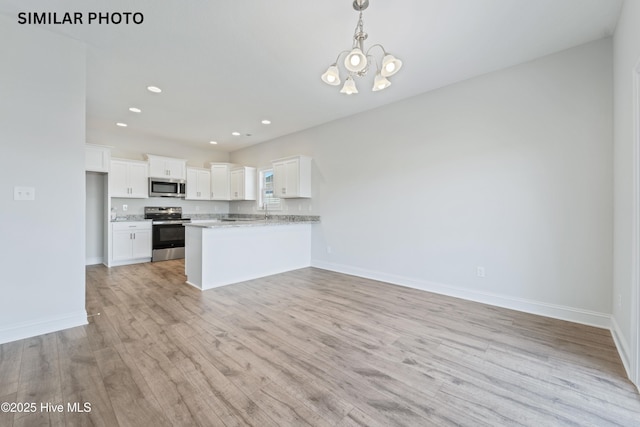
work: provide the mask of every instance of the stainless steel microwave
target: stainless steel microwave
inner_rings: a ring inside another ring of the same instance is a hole
[[[186,182],[183,180],[155,178],[149,178],[149,197],[170,197],[185,198],[186,192]]]

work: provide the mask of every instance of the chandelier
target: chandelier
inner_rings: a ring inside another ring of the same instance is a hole
[[[387,53],[382,45],[376,44],[370,47],[365,52],[364,45],[364,41],[368,36],[363,27],[363,18],[362,13],[369,5],[369,0],[353,0],[353,8],[360,13],[358,22],[354,32],[352,49],[340,52],[336,60],[320,78],[329,85],[336,86],[341,83],[338,65],[341,57],[346,54],[343,63],[348,75],[344,84],[340,92],[349,95],[359,92],[354,81],[354,77],[362,77],[366,75],[372,63],[376,66],[376,71],[372,91],[379,91],[388,87],[392,84],[387,78],[397,73],[402,65],[402,61]],[[382,57],[381,61],[377,61],[370,51],[378,46],[382,52]]]

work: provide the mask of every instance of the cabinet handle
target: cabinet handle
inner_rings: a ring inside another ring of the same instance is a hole
[[[133,239],[137,238],[136,237],[136,235],[134,232],[133,234]]]

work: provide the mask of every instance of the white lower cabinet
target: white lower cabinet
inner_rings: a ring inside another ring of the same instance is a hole
[[[152,251],[152,226],[150,221],[136,221],[134,222],[122,222],[112,223],[112,258],[111,256],[112,265],[120,265],[151,261]]]

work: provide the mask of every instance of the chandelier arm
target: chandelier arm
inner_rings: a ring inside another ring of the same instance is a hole
[[[367,56],[371,55],[368,53],[375,47],[379,47],[381,50],[382,48],[383,56],[387,55],[387,53],[383,46],[380,44],[374,44],[367,49],[366,54]]]
[[[337,66],[338,62],[340,58],[343,54],[351,52],[351,50],[344,50],[338,54],[336,58],[336,60],[334,64]]]

